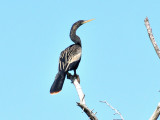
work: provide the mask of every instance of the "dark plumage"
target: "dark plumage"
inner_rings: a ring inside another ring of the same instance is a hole
[[[63,51],[61,52],[59,60],[59,67],[58,72],[55,78],[55,80],[52,85],[50,91],[51,94],[55,94],[61,91],[62,89],[66,74],[69,72],[67,71],[74,70],[74,75],[76,75],[76,69],[77,69],[81,59],[81,53],[82,49],[81,42],[80,38],[76,35],[76,30],[83,24],[93,20],[92,18],[91,20],[83,21],[85,20],[80,20],[73,24],[73,25],[70,32],[70,36],[71,40],[76,44],[73,44],[68,47]]]

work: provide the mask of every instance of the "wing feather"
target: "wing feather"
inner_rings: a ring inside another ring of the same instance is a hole
[[[72,45],[70,46],[63,51],[61,52],[59,60],[59,71],[68,71],[69,67],[70,64],[76,61],[80,60],[81,56],[81,47],[78,45]]]

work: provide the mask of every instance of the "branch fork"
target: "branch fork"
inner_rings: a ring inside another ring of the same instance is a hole
[[[124,119],[120,112],[109,104],[107,101],[99,101],[106,104],[111,108],[111,109],[115,111],[114,115],[118,114],[121,118],[122,119],[113,119],[116,120],[124,120]]]

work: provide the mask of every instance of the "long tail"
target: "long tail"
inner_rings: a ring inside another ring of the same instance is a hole
[[[62,89],[65,78],[66,74],[63,72],[61,72],[59,71],[56,76],[55,79],[55,80],[52,85],[50,89],[50,94],[55,94],[59,93]]]

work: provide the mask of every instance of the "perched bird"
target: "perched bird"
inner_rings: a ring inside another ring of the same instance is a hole
[[[63,51],[61,53],[59,59],[59,66],[58,73],[57,73],[54,81],[50,89],[50,94],[55,94],[59,93],[62,89],[66,74],[69,72],[67,71],[74,70],[74,76],[77,76],[76,71],[77,67],[78,68],[81,58],[81,52],[82,50],[81,41],[79,37],[79,36],[76,35],[76,31],[79,27],[85,23],[92,21],[93,19],[89,20],[80,20],[73,24],[72,27],[70,31],[70,36],[71,40],[76,44],[73,44],[68,47]]]

